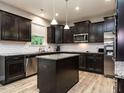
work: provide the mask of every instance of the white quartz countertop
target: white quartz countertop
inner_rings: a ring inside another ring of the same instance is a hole
[[[37,56],[37,58],[45,59],[52,60],[59,60],[72,57],[77,56],[79,56],[79,54],[71,54],[61,53],[59,54],[53,54],[49,55]]]

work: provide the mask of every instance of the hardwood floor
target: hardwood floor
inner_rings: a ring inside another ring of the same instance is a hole
[[[113,93],[114,80],[109,78],[104,77],[104,76],[92,73],[84,72],[80,71],[79,74],[80,72],[80,79],[79,83],[78,83],[71,89],[70,90],[68,93]],[[21,80],[15,82],[4,86],[0,85],[0,93],[39,93],[37,87],[37,76],[34,76]]]

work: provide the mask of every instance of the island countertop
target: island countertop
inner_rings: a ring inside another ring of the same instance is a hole
[[[37,56],[37,58],[45,59],[50,60],[59,60],[72,57],[77,56],[79,56],[79,54],[71,54],[61,53],[59,54],[53,54],[40,56]]]

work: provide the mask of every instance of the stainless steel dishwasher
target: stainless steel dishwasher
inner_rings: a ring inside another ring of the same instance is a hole
[[[25,67],[26,77],[37,74],[37,61],[36,56],[29,55],[31,56],[26,56],[25,61]]]

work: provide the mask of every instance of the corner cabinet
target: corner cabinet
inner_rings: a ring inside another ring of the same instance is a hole
[[[0,39],[2,40],[17,41],[31,41],[31,20],[15,15],[4,11],[0,10]]]
[[[51,26],[47,28],[47,42],[50,43],[54,43],[59,44],[63,43],[63,39],[64,27],[63,25],[54,25],[56,26]]]
[[[70,27],[70,29],[68,30],[64,30],[64,36],[63,34],[64,40],[63,42],[66,43],[73,43],[73,35],[75,28],[76,27]]]

